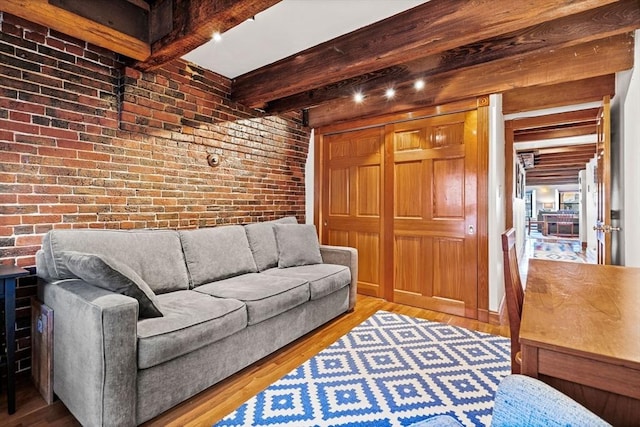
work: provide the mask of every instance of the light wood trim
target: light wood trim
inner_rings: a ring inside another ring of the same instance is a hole
[[[408,111],[396,112],[363,118],[347,122],[339,123],[326,123],[321,125],[310,123],[310,127],[316,128],[316,132],[326,135],[347,131],[356,130],[388,124],[405,122],[413,120],[466,111],[476,108],[476,98],[469,98],[444,105],[423,107],[419,109]]]
[[[395,262],[394,235],[394,216],[395,202],[394,197],[386,197],[383,212],[383,247],[385,256],[383,264],[384,268],[383,278],[384,288],[384,298],[388,301],[395,301],[394,292],[395,272],[394,268]],[[383,163],[385,166],[385,172],[383,186],[384,193],[390,195],[394,195],[395,178],[394,155],[394,128],[393,124],[389,123],[385,127],[385,139]]]
[[[151,49],[148,43],[125,34],[60,8],[50,5],[47,0],[3,0],[0,6],[1,10],[77,38],[138,60],[145,60],[151,55]]]
[[[489,155],[489,117],[490,111],[489,100],[489,96],[486,96],[478,98],[477,119],[477,148],[478,154],[477,177],[477,221],[478,269],[477,273],[478,281],[478,293],[477,304],[478,320],[484,322],[489,322],[489,303],[488,299],[489,291],[489,250],[488,209],[489,190],[488,185]]]

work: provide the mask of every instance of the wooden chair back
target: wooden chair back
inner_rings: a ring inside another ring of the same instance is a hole
[[[520,373],[520,351],[519,334],[521,319],[524,294],[519,272],[516,244],[516,231],[513,227],[502,234],[502,241],[504,272],[505,294],[505,299],[508,313],[511,339],[511,359],[512,373]]]

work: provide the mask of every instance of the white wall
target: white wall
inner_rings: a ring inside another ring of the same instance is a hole
[[[640,62],[640,30],[635,31],[635,50],[634,57],[636,61],[627,92],[623,95],[621,124],[622,122],[623,142],[622,164],[623,170],[623,193],[624,207],[621,220],[622,232],[624,239],[622,259],[624,265],[640,267],[640,227],[637,222],[640,217],[640,191],[639,187],[640,177]]]
[[[306,224],[314,224],[314,189],[315,187],[314,182],[315,178],[314,171],[315,154],[314,141],[314,129],[312,129],[310,134],[309,149],[305,167],[305,201],[306,205],[305,208]]]
[[[586,236],[587,248],[591,250],[596,250],[597,242],[596,233],[593,229],[597,220],[597,195],[594,175],[597,162],[595,158],[586,164],[585,177],[586,190],[583,196],[583,205],[586,210]]]
[[[488,208],[488,247],[489,267],[488,271],[489,291],[489,310],[497,313],[504,294],[504,282],[501,240],[501,235],[505,230],[505,178],[504,174],[505,168],[505,151],[504,118],[502,111],[502,95],[490,95],[489,137]]]

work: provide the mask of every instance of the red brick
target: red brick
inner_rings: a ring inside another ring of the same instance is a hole
[[[62,218],[61,215],[23,215],[21,218],[21,224],[49,224],[60,223]]]
[[[3,130],[0,129],[0,141],[13,141],[14,139],[14,133],[12,132],[7,131]]]
[[[11,130],[17,132],[31,134],[38,134],[38,126],[22,123],[5,120],[0,120],[0,128],[7,130]]]
[[[40,127],[40,134],[43,135],[52,137],[57,138],[72,140],[74,139],[78,139],[78,132],[56,128]]]
[[[41,245],[43,236],[41,235],[28,235],[24,236],[17,236],[16,239],[16,246],[26,246]]]
[[[77,151],[73,150],[61,148],[47,147],[39,147],[38,154],[44,157],[56,157],[73,158],[77,158]]]
[[[0,215],[0,226],[18,225],[21,224],[21,219],[20,215]]]

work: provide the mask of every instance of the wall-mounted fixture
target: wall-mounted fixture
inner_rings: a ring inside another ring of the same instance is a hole
[[[220,162],[220,156],[216,154],[208,154],[207,157],[207,164],[208,162],[209,166],[214,167],[219,166]]]

